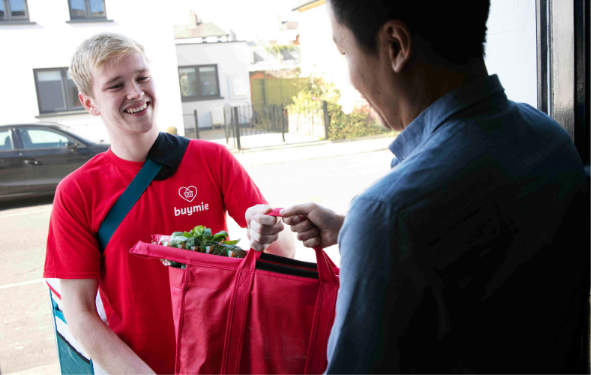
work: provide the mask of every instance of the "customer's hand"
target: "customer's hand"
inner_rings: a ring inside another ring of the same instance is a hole
[[[262,251],[268,248],[270,244],[277,240],[279,238],[279,234],[285,227],[278,217],[264,215],[272,211],[272,207],[268,205],[256,205],[247,209],[245,213],[245,217],[248,228],[247,234],[251,248],[257,251]]]
[[[283,221],[290,226],[291,230],[297,234],[297,239],[303,242],[304,246],[309,247],[318,247],[325,248],[337,244],[337,240],[339,232],[344,222],[345,216],[339,215],[328,209],[313,203],[298,205],[282,210]]]

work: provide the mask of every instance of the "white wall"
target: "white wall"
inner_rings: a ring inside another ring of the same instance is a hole
[[[489,18],[487,25],[488,31],[485,60],[489,74],[498,74],[500,80],[506,91],[507,96],[514,101],[527,103],[536,108],[537,104],[537,73],[536,50],[536,24],[535,1],[531,0],[492,0]]]
[[[321,76],[335,84],[336,88],[340,90],[341,98],[339,102],[345,112],[350,112],[354,106],[365,104],[365,100],[361,98],[360,94],[354,89],[350,83],[346,61],[343,56],[339,53],[333,41],[332,32],[325,4],[322,4],[313,8],[302,11],[299,16],[300,43],[301,63],[301,77],[316,76]]]
[[[70,20],[67,0],[28,0],[30,19],[36,25],[10,26],[0,26],[0,116],[0,124],[46,121],[55,121],[73,127],[88,138],[96,141],[102,139],[108,142],[108,138],[99,118],[88,115],[73,115],[54,117],[40,116],[36,92],[33,69],[67,67],[76,48],[83,40],[99,32],[107,31],[125,34],[135,39],[146,48],[146,52],[151,61],[151,67],[160,100],[158,116],[158,126],[163,130],[170,126],[182,129],[182,112],[176,61],[173,27],[165,7],[139,0],[105,0],[107,17],[111,22],[69,24],[65,22]]]
[[[217,64],[220,94],[224,99],[212,100],[189,101],[182,103],[183,113],[188,115],[193,114],[194,109],[198,111],[199,128],[212,127],[211,111],[229,106],[247,105],[251,103],[251,97],[248,67],[250,56],[250,50],[245,42],[219,42],[215,43],[177,44],[176,48],[178,67],[200,65]],[[246,95],[240,96],[235,95],[232,88],[232,82],[234,78],[242,79],[247,86]],[[191,116],[185,116],[185,125],[193,126]]]
[[[537,107],[536,27],[535,2],[531,0],[492,0],[489,19],[485,61],[490,74],[498,74],[509,98],[515,101],[524,102]],[[300,12],[299,19],[302,76],[322,75],[332,80],[341,91],[343,105],[359,102],[359,96],[350,86],[346,67],[332,40],[332,34],[326,11],[325,4]]]

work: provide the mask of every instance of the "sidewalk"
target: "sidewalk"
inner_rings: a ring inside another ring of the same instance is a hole
[[[261,134],[241,137],[242,150],[240,151],[234,147],[232,139],[227,145],[223,130],[218,129],[201,133],[202,139],[221,144],[227,147],[243,165],[248,166],[262,165],[332,157],[383,150],[387,149],[395,137],[393,133],[348,140],[326,141],[311,137],[299,137],[286,133],[286,142],[281,142],[281,134]]]
[[[285,145],[239,151],[230,149],[243,166],[252,166],[283,163],[293,161],[311,160],[316,159],[336,157],[340,156],[386,150],[395,137],[391,135],[386,136],[372,137],[351,140],[333,141],[322,141]]]
[[[4,375],[41,375],[39,374],[48,375],[61,375],[59,365],[57,362],[57,356],[54,364],[42,366],[16,372],[7,373]]]

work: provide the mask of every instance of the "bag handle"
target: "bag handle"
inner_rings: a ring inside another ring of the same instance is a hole
[[[338,278],[334,271],[335,265],[325,252],[319,247],[315,247],[314,249],[316,256],[319,278],[320,280],[326,282],[338,282]],[[275,208],[270,212],[265,215],[277,217],[282,217],[280,211],[284,208]],[[254,270],[254,266],[252,269]]]
[[[162,167],[163,165],[148,158],[143,166],[122,194],[111,208],[97,232],[101,255],[104,251],[112,236],[129,212],[150,184]]]
[[[262,253],[250,249],[243,261],[239,265],[235,283],[235,289],[231,299],[224,348],[221,370],[221,374],[239,374],[241,350],[230,350],[230,348],[242,348],[247,313],[256,267],[256,263]],[[326,362],[326,353],[321,353],[328,339],[329,327],[332,323],[334,305],[338,288],[338,278],[333,270],[334,265],[326,253],[320,247],[314,248],[316,256],[319,281],[319,288],[315,311],[314,324],[311,334],[308,350],[305,373],[315,373],[322,372]],[[278,213],[282,208],[277,208],[266,215],[275,216],[282,216]]]

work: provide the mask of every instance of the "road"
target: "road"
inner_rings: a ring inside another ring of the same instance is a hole
[[[42,276],[49,219],[52,206],[51,199],[46,198],[0,206],[0,247],[2,258],[0,265],[0,354],[0,373],[5,374],[17,372],[21,375],[37,373],[56,374],[58,369],[49,302],[48,292],[42,281]],[[337,143],[327,143],[313,146],[240,153],[236,155],[271,205],[284,207],[311,201],[321,204],[339,213],[345,213],[351,199],[372,183],[388,172],[392,154],[386,149],[389,139]],[[245,231],[229,220],[229,231],[233,238],[242,237],[241,246],[247,247]],[[313,252],[299,245],[297,258],[304,260],[313,260]],[[332,259],[338,264],[339,259],[337,246],[326,249]]]

